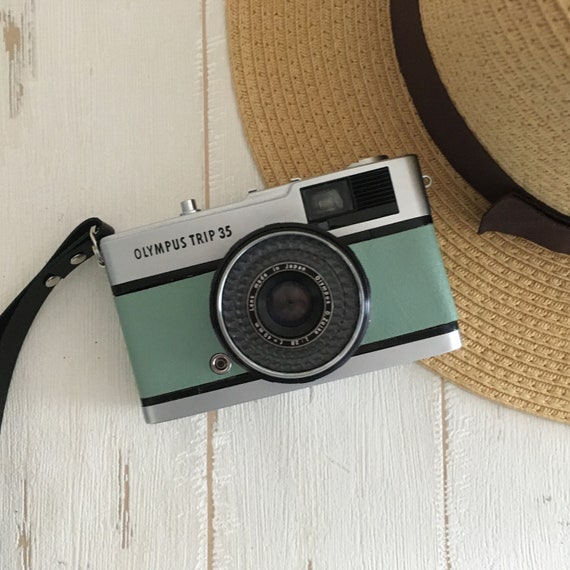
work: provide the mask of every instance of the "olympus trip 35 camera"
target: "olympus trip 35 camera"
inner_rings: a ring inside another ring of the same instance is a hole
[[[360,161],[339,172],[308,179],[293,179],[290,183],[261,192],[253,191],[241,202],[204,211],[197,210],[194,200],[183,201],[180,217],[102,238],[100,245],[138,387],[146,420],[151,423],[182,417],[437,355],[461,347],[456,311],[438,247],[423,182],[416,157],[411,155],[393,159],[378,157]]]

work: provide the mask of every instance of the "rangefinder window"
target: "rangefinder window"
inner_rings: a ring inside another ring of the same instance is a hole
[[[329,229],[399,213],[399,210],[389,169],[381,168],[359,174],[316,185],[306,187],[301,189],[302,197],[308,221],[313,222],[320,222],[326,220]]]
[[[310,222],[318,221],[352,211],[354,208],[350,188],[346,179],[339,179],[334,181],[308,187],[301,190],[302,195],[307,217]]]

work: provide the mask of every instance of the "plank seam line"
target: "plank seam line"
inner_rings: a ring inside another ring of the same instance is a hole
[[[449,506],[448,502],[449,498],[448,471],[448,438],[449,440],[446,403],[445,380],[441,377],[441,433],[442,455],[442,484],[443,494],[444,536],[444,552],[445,566],[446,570],[451,570],[450,547]]]

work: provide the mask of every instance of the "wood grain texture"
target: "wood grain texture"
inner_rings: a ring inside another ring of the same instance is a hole
[[[450,563],[452,568],[485,568],[500,569],[527,568],[548,570],[570,568],[570,433],[568,426],[524,414],[472,395],[448,383],[445,390],[446,416],[448,437],[447,468],[447,507]]]
[[[144,423],[106,277],[93,262],[75,272],[53,292],[30,332],[17,366],[0,441],[1,486],[0,493],[0,569],[185,568],[204,567],[207,553],[206,417],[199,417],[152,428]],[[0,177],[4,207],[0,211],[1,304],[6,306],[77,222],[95,213],[120,230],[177,215],[179,201],[193,194],[203,204],[202,78],[200,2],[172,2],[166,11],[149,1],[80,3],[55,1],[35,4],[36,78],[27,83],[19,113],[12,117],[5,75],[0,80],[0,112],[7,127],[0,149]],[[1,3],[0,13],[23,14],[16,6]],[[12,54],[1,51],[3,73]]]
[[[216,567],[221,569],[240,568],[443,568],[443,535],[441,442],[437,427],[441,407],[439,381],[428,371],[412,365],[332,383],[221,411],[218,418],[214,479],[216,483]]]
[[[0,441],[0,569],[39,570],[323,569],[432,568],[449,569],[570,568],[569,432],[566,427],[498,407],[445,383],[418,365],[403,366],[165,424],[144,425],[133,378],[105,274],[90,262],[56,288],[31,330],[17,366]],[[160,6],[151,0],[84,3],[67,1],[0,0],[0,185],[4,205],[0,210],[0,304],[5,307],[77,222],[95,213],[121,230],[178,215],[178,201],[194,196],[202,207],[235,201],[261,182],[244,138],[233,96],[227,54],[223,1],[215,0],[172,0]],[[16,114],[10,85],[23,84]],[[20,80],[11,79],[11,61],[20,61]]]
[[[5,8],[0,14],[0,23],[2,27],[2,36],[4,47],[7,57],[4,63],[7,72],[3,76],[8,84],[4,83],[4,98],[7,103],[8,118],[14,119],[19,115],[27,87],[26,83],[35,73],[35,6],[33,0],[20,0]]]

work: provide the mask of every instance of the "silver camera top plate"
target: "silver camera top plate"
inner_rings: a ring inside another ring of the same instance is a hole
[[[307,217],[300,191],[304,188],[381,168],[389,168],[398,206],[398,213],[334,229],[330,232],[339,237],[428,215],[430,212],[417,160],[414,154],[397,158],[368,163],[359,163],[344,170],[308,179],[298,180],[264,191],[251,193],[242,201],[203,211],[197,211],[168,220],[114,234],[101,240],[100,248],[112,286],[218,260],[222,258],[233,244],[253,230],[268,224],[283,222],[307,223]]]

